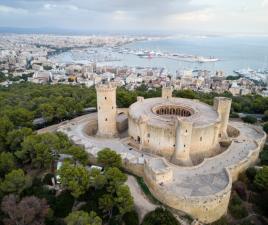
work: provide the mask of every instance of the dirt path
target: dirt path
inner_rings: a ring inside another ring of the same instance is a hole
[[[140,221],[142,220],[147,213],[154,210],[157,206],[157,205],[151,203],[145,195],[141,189],[139,185],[136,180],[136,178],[130,175],[128,175],[127,185],[129,186],[131,193],[134,199],[134,204],[137,211],[139,215]]]

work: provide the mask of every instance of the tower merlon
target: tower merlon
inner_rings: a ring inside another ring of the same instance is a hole
[[[172,97],[173,90],[172,86],[163,86],[162,89],[162,98],[169,99],[173,98]]]

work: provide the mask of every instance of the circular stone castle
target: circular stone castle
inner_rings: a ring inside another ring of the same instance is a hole
[[[144,99],[140,96],[137,102],[132,105],[129,109],[129,135],[132,139],[140,144],[140,148],[150,153],[159,155],[168,159],[175,164],[184,165],[192,165],[192,159],[196,161],[216,154],[220,148],[219,144],[221,140],[226,139],[227,135],[227,126],[231,104],[231,100],[226,98],[215,98],[213,108],[203,103],[193,100],[178,98],[172,98],[172,88],[163,88],[162,98],[158,98]]]
[[[147,99],[138,97],[136,102],[127,109],[117,109],[116,104],[116,85],[112,83],[96,85],[98,113],[90,114],[72,121],[62,126],[58,130],[65,133],[75,144],[83,146],[93,159],[101,149],[106,147],[110,148],[121,154],[124,168],[137,175],[143,177],[152,194],[161,202],[172,209],[187,213],[204,223],[210,223],[217,220],[227,212],[232,184],[237,179],[238,175],[256,162],[266,139],[266,135],[261,128],[240,122],[229,122],[229,116],[231,105],[231,99],[219,97],[215,98],[213,107],[195,100],[176,98],[172,97],[172,88],[166,86],[162,90],[162,97]]]

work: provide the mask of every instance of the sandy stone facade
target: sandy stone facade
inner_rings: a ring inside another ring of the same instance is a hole
[[[162,156],[170,160],[179,165],[193,165],[193,161],[199,161],[208,156],[215,155],[220,148],[219,143],[227,137],[227,126],[229,118],[231,99],[225,98],[215,98],[214,103],[214,108],[200,102],[188,99],[172,98],[172,88],[164,87],[162,91],[162,98],[145,99],[138,97],[137,102],[130,106],[129,113],[129,135],[133,140],[139,144],[141,149],[148,152]]]
[[[97,98],[98,120],[98,134],[99,136],[108,137],[112,137],[117,135],[117,131],[116,120],[117,116],[116,101],[116,85],[112,83],[107,83],[109,84],[100,84],[96,86]]]

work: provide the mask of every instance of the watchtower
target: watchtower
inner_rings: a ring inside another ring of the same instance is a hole
[[[175,126],[176,130],[175,143],[175,150],[172,161],[176,164],[184,165],[187,166],[191,166],[192,164],[190,157],[190,152],[192,136],[193,123],[192,122],[187,120],[188,119],[182,119],[178,117],[177,118]]]
[[[109,83],[103,83],[96,85],[97,99],[98,121],[98,131],[97,135],[105,137],[112,137],[117,135],[116,118],[117,114],[116,103],[116,87],[115,83]]]
[[[227,133],[227,129],[229,118],[231,107],[232,99],[224,97],[215,97],[214,100],[214,104],[213,106],[219,115],[220,121],[219,138],[224,139],[228,137]]]
[[[169,99],[173,98],[172,97],[172,94],[173,90],[172,86],[163,86],[162,89],[162,98]]]

